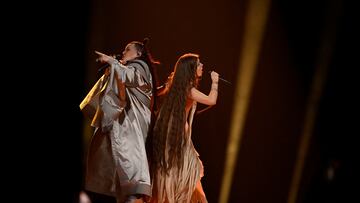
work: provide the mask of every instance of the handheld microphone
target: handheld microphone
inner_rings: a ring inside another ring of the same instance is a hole
[[[231,85],[231,82],[228,81],[220,77],[220,74],[219,76],[219,80],[224,82],[230,85]],[[211,74],[212,70],[207,73]]]

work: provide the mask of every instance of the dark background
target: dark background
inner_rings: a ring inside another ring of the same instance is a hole
[[[8,188],[16,194],[11,197],[48,201],[72,202],[83,187],[84,135],[84,118],[79,109],[79,104],[97,78],[96,70],[100,67],[95,61],[94,50],[110,53],[120,53],[129,41],[150,37],[150,48],[155,58],[160,60],[162,64],[158,70],[162,82],[171,71],[178,57],[187,52],[199,53],[206,72],[214,69],[234,84],[236,82],[244,30],[244,17],[249,0],[199,1],[87,1],[83,0],[23,4],[19,12],[23,14],[22,20],[10,24],[15,37],[10,43],[9,49],[12,53],[10,74],[21,87],[11,92],[20,97],[6,96],[10,106],[3,107],[14,111],[7,118],[14,145],[13,151],[19,153],[13,158],[6,157],[6,164],[17,169]],[[358,160],[359,149],[355,141],[360,132],[356,127],[356,102],[358,82],[356,72],[359,66],[356,43],[359,36],[355,34],[358,12],[349,1],[289,1],[273,0],[271,4],[262,44],[240,149],[238,156],[230,194],[228,202],[264,203],[286,203],[304,121],[314,73],[323,52],[320,51],[322,39],[328,36],[334,36],[328,60],[326,80],[316,118],[299,190],[298,202],[356,202],[355,177],[355,164]],[[205,176],[202,181],[205,192],[210,203],[217,202],[219,197],[233,105],[235,86],[221,84],[217,105],[196,117],[193,127],[193,141],[205,166]],[[200,89],[205,92],[209,92],[210,78],[204,74]],[[326,172],[330,167],[335,167],[335,178],[330,182],[326,177]],[[335,29],[327,33],[326,25],[336,23]],[[8,82],[3,87],[13,87]]]

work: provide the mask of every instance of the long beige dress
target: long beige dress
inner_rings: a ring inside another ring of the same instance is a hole
[[[196,102],[193,102],[190,112],[188,115],[188,120],[185,132],[189,139],[185,146],[184,151],[184,163],[183,168],[179,169],[179,168],[175,166],[171,168],[168,174],[163,173],[159,169],[154,176],[153,185],[153,196],[151,200],[152,203],[208,203],[200,181],[201,177],[203,177],[203,166],[198,154],[193,145],[191,138],[191,129],[194,113],[196,109]]]

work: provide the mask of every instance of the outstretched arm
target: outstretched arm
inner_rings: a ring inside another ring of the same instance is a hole
[[[147,75],[141,74],[140,70],[137,70],[136,65],[136,64],[123,65],[121,60],[119,61],[113,57],[102,53],[97,51],[94,52],[99,55],[98,60],[103,63],[108,63],[115,72],[118,79],[127,86],[132,87],[139,87],[149,91],[151,88],[151,84],[148,84],[144,78]]]
[[[107,63],[110,64],[114,62],[114,60],[116,60],[114,57],[110,56],[107,55],[98,51],[96,51],[94,52],[98,55],[98,59],[97,60],[103,63]]]

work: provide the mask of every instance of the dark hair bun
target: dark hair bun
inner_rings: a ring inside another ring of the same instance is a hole
[[[147,37],[145,38],[144,38],[142,43],[145,45],[147,45],[150,39]]]

